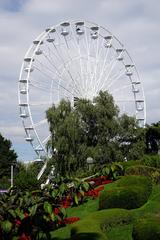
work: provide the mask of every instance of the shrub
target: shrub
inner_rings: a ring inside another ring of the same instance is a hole
[[[123,186],[127,187],[132,185],[132,187],[137,186],[143,186],[149,193],[150,195],[152,188],[152,184],[150,180],[151,179],[145,176],[139,176],[133,175],[131,176],[125,176],[120,179],[116,182],[116,185],[119,187],[125,187]]]
[[[131,166],[140,165],[141,163],[141,161],[137,160],[130,160],[128,161],[121,162],[119,163],[123,166],[124,170],[129,167]]]
[[[53,195],[53,191],[51,192],[39,190],[32,192],[24,192],[16,191],[12,189],[12,190],[5,194],[1,196],[0,201],[1,205],[0,212],[0,233],[1,239],[44,239],[51,239],[50,232],[58,228],[60,223],[66,215],[65,210],[57,204]],[[22,238],[24,236],[27,238]]]
[[[146,155],[140,160],[143,165],[150,166],[151,167],[160,168],[160,155]]]
[[[160,171],[157,170],[151,174],[151,178],[153,183],[158,184],[160,183]]]
[[[160,182],[160,169],[154,168],[156,167],[151,167],[142,165],[138,165],[136,166],[128,167],[125,172],[126,175],[140,175],[147,176],[151,178],[153,183],[157,183],[156,184]]]
[[[160,223],[160,217],[158,217],[154,215],[150,216],[148,216],[144,218],[138,219],[138,221],[134,224],[133,229],[133,231],[132,236],[134,240],[152,240],[150,239],[159,240],[160,238],[160,226],[159,221]]]
[[[132,166],[127,168],[125,171],[125,175],[138,175],[147,176],[151,177],[151,174],[156,171],[156,168],[142,165],[135,165],[137,166]]]
[[[99,233],[81,233],[77,234],[71,237],[73,238],[70,239],[75,240],[107,240],[107,237],[103,238],[105,237],[101,234]]]
[[[100,193],[99,204],[99,209],[118,208],[132,209],[137,208],[141,206],[147,201],[152,189],[152,186],[150,181],[147,177],[139,176],[126,176],[119,179],[116,183],[112,184],[115,186],[111,189],[105,190]]]
[[[23,170],[19,172],[16,176],[14,182],[14,184],[19,190],[24,191],[31,191],[39,188],[40,183],[37,179],[34,173],[32,172],[26,171],[28,170]]]
[[[91,214],[82,220],[71,226],[71,239],[78,240],[76,239],[104,239],[102,240],[108,239],[105,233],[105,235],[104,236],[104,232],[117,225],[122,225],[131,223],[132,219],[131,214],[128,210],[122,209],[110,209],[106,210],[102,210]],[[77,238],[83,236],[87,238]],[[92,234],[93,238],[89,238]],[[97,236],[97,238],[94,238],[94,236]]]
[[[10,185],[10,181],[7,176],[3,176],[0,180],[0,189],[8,189],[9,188],[11,184]]]

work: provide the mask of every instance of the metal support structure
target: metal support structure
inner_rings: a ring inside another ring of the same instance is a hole
[[[14,182],[14,167],[15,166],[11,165],[11,185],[10,185],[12,189]]]

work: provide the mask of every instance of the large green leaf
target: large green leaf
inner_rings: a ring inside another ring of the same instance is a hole
[[[4,220],[6,221],[2,222],[1,226],[3,231],[7,233],[9,233],[11,231],[12,227],[13,224],[8,220]]]
[[[89,184],[87,182],[83,182],[82,185],[83,189],[86,191],[90,190],[89,189]]]
[[[78,205],[78,198],[76,194],[74,197],[74,202],[75,200],[76,205]]]
[[[52,205],[50,203],[46,201],[46,203],[45,201],[43,206],[45,211],[46,212],[50,214],[53,212]]]
[[[62,213],[64,217],[66,216],[66,212],[65,208],[60,208],[60,212]]]
[[[105,175],[107,175],[107,177],[110,173],[110,168],[106,167],[105,166],[102,170],[102,174]]]
[[[84,195],[84,191],[83,190],[79,190],[79,194],[80,192],[83,197]]]
[[[23,211],[21,211],[19,207],[15,209],[15,212],[18,217],[22,220],[23,220],[25,216],[24,215]]]
[[[52,221],[55,221],[55,214],[52,212],[50,216]]]
[[[66,186],[63,182],[60,186],[59,190],[62,195],[66,189]]]
[[[16,214],[14,210],[12,209],[8,210],[8,211],[14,219],[15,217],[16,219]]]
[[[38,205],[36,204],[34,205],[29,208],[30,216],[34,216],[36,213]]]

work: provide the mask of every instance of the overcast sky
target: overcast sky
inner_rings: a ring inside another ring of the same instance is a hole
[[[160,31],[160,0],[154,0],[151,1],[143,0],[55,0],[0,0],[0,131],[3,135],[11,140],[20,160],[30,160],[34,158],[34,154],[32,148],[24,141],[24,131],[19,117],[18,106],[17,87],[21,63],[28,48],[32,42],[46,27],[55,25],[62,21],[79,19],[92,21],[100,25],[105,27],[113,33],[124,45],[130,54],[136,64],[142,82],[144,87],[147,109],[147,123],[160,121]]]

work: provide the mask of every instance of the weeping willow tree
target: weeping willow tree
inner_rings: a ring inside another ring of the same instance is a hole
[[[53,105],[52,107],[47,110],[47,117],[50,127],[51,135],[50,148],[52,149],[54,165],[55,165],[57,173],[63,176],[67,175],[71,175],[79,169],[86,169],[87,165],[86,161],[87,157],[92,157],[97,165],[104,164],[110,162],[123,160],[126,157],[130,157],[137,158],[134,149],[139,146],[137,155],[142,155],[144,151],[144,146],[143,135],[135,119],[124,115],[119,117],[119,109],[115,104],[112,96],[107,91],[103,92],[101,91],[97,97],[92,101],[85,99],[77,99],[73,107],[69,101],[62,99],[58,106]]]

